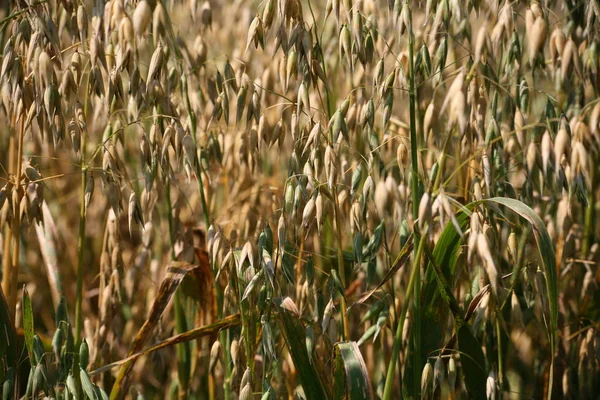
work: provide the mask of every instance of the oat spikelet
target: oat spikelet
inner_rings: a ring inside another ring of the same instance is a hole
[[[429,391],[433,381],[434,375],[433,367],[432,367],[430,362],[426,362],[426,363],[423,369],[421,379],[421,392],[422,396],[426,396]]]
[[[133,14],[133,23],[134,31],[138,38],[138,40],[142,38],[146,31],[152,19],[152,10],[147,0],[141,0],[137,5]]]
[[[547,25],[546,21],[542,16],[538,16],[533,23],[530,29],[527,30],[529,49],[529,53],[530,63],[532,64],[539,53],[541,53],[546,39],[547,33]]]

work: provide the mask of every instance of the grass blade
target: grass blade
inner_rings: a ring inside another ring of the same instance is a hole
[[[328,389],[325,376],[323,372],[318,370],[316,359],[311,360],[305,345],[305,329],[304,325],[298,317],[291,312],[283,309],[279,314],[280,316],[279,321],[287,346],[296,369],[302,386],[307,399],[328,399],[332,397]]]
[[[464,381],[469,393],[469,398],[474,399],[486,399],[486,384],[487,374],[485,370],[485,360],[481,345],[478,340],[474,337],[470,327],[467,323],[458,328],[457,335],[458,348],[460,352],[461,368]]]
[[[547,285],[546,284],[550,319],[549,328],[549,335],[551,346],[551,361],[548,394],[548,398],[551,398],[552,391],[554,363],[554,355],[557,343],[558,323],[558,280],[556,268],[556,259],[554,247],[545,225],[540,217],[528,206],[522,202],[511,198],[499,197],[496,197],[482,201],[494,203],[505,206],[525,219],[531,224],[537,244],[544,269]]]
[[[442,301],[443,297],[439,288],[434,265],[430,258],[424,277],[421,292],[421,306],[423,310],[421,317],[421,331],[428,333],[421,338],[420,355],[419,359],[423,360],[442,345],[444,339],[442,329],[446,325],[448,317],[448,306]],[[456,268],[456,261],[462,240],[453,223],[449,222],[442,232],[434,248],[432,256],[436,264],[441,267],[440,271],[448,285],[447,292],[453,293]],[[421,371],[423,366],[414,365],[415,354],[409,350],[404,378],[405,382],[413,382],[414,374]],[[462,211],[456,214],[456,221],[463,231],[468,222],[468,215]],[[418,395],[412,392],[413,387],[409,385],[403,385],[403,393],[405,397],[412,398]]]
[[[556,268],[556,261],[555,250],[545,225],[539,216],[528,206],[522,202],[514,199],[501,197],[494,197],[483,202],[493,202],[507,207],[525,219],[531,224],[540,254],[547,282],[547,293],[549,301],[550,327],[550,333],[551,340],[556,341],[556,334],[558,323],[558,280]]]
[[[335,382],[334,399],[373,399],[373,394],[372,389],[367,369],[363,358],[359,348],[356,342],[336,343],[334,350]]]

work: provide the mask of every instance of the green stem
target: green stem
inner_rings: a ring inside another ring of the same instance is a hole
[[[408,0],[406,3],[409,14],[409,76],[410,80],[409,89],[409,101],[410,123],[412,170],[412,181],[413,223],[418,217],[418,211],[420,200],[418,172],[418,141],[416,129],[416,95],[415,82],[414,59],[414,34],[412,28],[412,13]],[[414,359],[414,370],[413,393],[418,394],[420,391],[421,371],[421,321],[420,316],[421,312],[420,301],[421,281],[419,260],[420,258],[419,250],[423,245],[426,235],[423,235],[419,247],[415,252],[415,263],[413,268],[414,278],[414,294],[415,298],[413,319]]]
[[[74,340],[76,348],[78,348],[80,344],[83,318],[82,314],[83,278],[84,241],[85,241],[86,218],[85,195],[85,190],[87,183],[87,167],[82,167],[81,172],[81,186],[82,184],[80,203],[80,214],[78,240],[77,244],[78,254],[76,301],[75,313],[76,315],[76,323],[74,335]],[[85,135],[83,135],[82,142],[82,147],[85,142]],[[82,161],[84,156],[82,148]]]
[[[340,212],[336,188],[334,187],[333,193],[335,210],[336,226],[337,236],[338,242],[337,246],[338,258],[338,272],[343,289],[344,291],[346,288],[346,278],[343,254],[343,245]],[[342,296],[341,301],[341,312],[343,327],[343,340],[349,340],[350,336],[350,330],[347,312],[347,306],[345,296]]]
[[[231,343],[229,335],[229,330],[220,330],[220,339],[222,344],[224,344],[225,350],[224,358],[225,360],[225,373],[223,379],[224,400],[230,400],[231,396],[231,386],[230,382],[231,370],[231,359],[230,354]]]
[[[413,218],[417,219],[418,215],[419,199],[420,201],[419,190],[418,167],[418,154],[416,126],[416,96],[415,87],[414,64],[414,38],[411,27],[409,34],[409,74],[410,78],[409,91],[410,132],[411,140],[411,151],[412,177],[411,182],[413,210]]]
[[[12,265],[10,277],[11,281],[10,289],[7,294],[9,302],[10,311],[12,320],[16,322],[16,310],[18,287],[19,257],[20,256],[21,222],[20,213],[16,212],[14,217],[13,226],[12,224],[13,238]],[[18,141],[18,150],[16,162],[16,182],[19,183],[21,178],[22,170],[23,147],[24,133],[24,123],[25,115],[21,115],[21,122]],[[26,196],[25,192],[23,195]]]
[[[197,176],[198,188],[200,194],[204,215],[205,229],[206,227],[207,232],[210,226],[210,218],[209,209],[204,190],[201,163],[201,153],[197,158],[195,167]],[[217,309],[219,319],[223,319],[224,311],[223,307],[224,303],[223,290],[217,279],[218,269],[212,263],[211,257],[209,257],[209,261],[215,282],[216,293]],[[229,381],[230,371],[231,370],[229,362],[225,361],[225,373],[223,385],[224,391],[224,399],[229,400],[230,396],[230,385]],[[220,331],[219,335],[221,343],[225,345],[226,353],[226,358],[228,357],[230,341],[226,331]],[[196,134],[194,135],[194,140],[197,146]],[[202,151],[200,147],[200,152]]]
[[[179,383],[179,397],[184,398],[186,394],[189,381],[190,361],[190,356],[191,352],[189,347],[189,343],[181,343],[176,346]],[[179,289],[177,289],[173,299],[176,327],[176,332],[181,333],[187,331],[187,324],[182,303],[182,298]],[[172,205],[171,198],[170,183],[167,177],[166,182],[167,221],[168,219],[169,234],[171,253],[171,259],[175,261],[175,247],[174,226],[172,212]]]
[[[230,387],[229,378],[231,374],[230,345],[229,334],[229,330],[221,330],[219,333],[219,339],[225,350],[224,355],[224,363],[225,373],[223,379],[224,400],[230,400]],[[216,280],[215,281],[216,292],[217,298],[217,310],[219,318],[221,320],[224,313],[224,309],[223,292],[220,286]],[[216,273],[214,276],[216,277]],[[210,256],[209,261],[210,263]]]
[[[86,224],[86,215],[85,194],[87,183],[87,178],[88,166],[86,162],[87,132],[81,132],[81,146],[80,150],[81,156],[81,180],[80,203],[80,214],[77,249],[78,253],[77,278],[75,314],[75,329],[74,336],[75,348],[78,349],[81,342],[81,333],[83,326],[82,303],[83,293],[83,275],[84,247]],[[88,73],[86,88],[86,93],[84,103],[84,118],[87,118],[88,112],[90,73]]]

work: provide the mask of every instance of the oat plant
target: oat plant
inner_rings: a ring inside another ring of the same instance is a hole
[[[598,161],[600,138],[599,64],[600,4],[597,0],[426,0],[268,0],[258,1],[173,0],[21,0],[0,3],[0,240],[2,287],[0,294],[0,379],[3,398],[103,398],[241,399],[594,398],[600,391]]]

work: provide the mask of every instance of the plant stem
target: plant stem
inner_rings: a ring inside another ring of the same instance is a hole
[[[210,225],[210,215],[208,205],[204,191],[204,187],[202,175],[201,160],[201,147],[200,150],[200,156],[197,157],[196,164],[196,171],[198,185],[198,189],[200,193],[204,216],[205,228],[208,232]],[[218,281],[218,268],[211,264],[212,258],[209,256],[209,261],[213,276],[215,287],[217,306],[217,310],[219,319],[223,318],[224,313],[223,306],[223,290]],[[224,396],[225,400],[229,400],[230,396],[230,386],[228,381],[230,372],[229,362],[226,361],[225,375],[223,379]],[[223,331],[220,331],[219,335],[221,343],[225,345],[226,354],[229,354],[229,342],[227,332]],[[196,145],[198,146],[196,135],[193,136]]]
[[[81,180],[80,203],[80,214],[77,249],[78,253],[77,278],[75,316],[75,323],[74,342],[77,349],[79,348],[81,337],[81,333],[83,326],[82,304],[83,292],[83,268],[84,246],[86,223],[86,217],[85,194],[87,182],[87,173],[88,167],[86,163],[87,132],[82,132],[80,152],[81,154]],[[84,118],[87,119],[88,111],[90,72],[88,72],[86,88],[86,93],[84,103]]]
[[[338,272],[343,289],[346,290],[346,278],[343,254],[342,227],[341,226],[340,209],[336,189],[334,186],[333,195],[334,199],[337,237],[338,241],[337,247],[338,257]],[[341,296],[341,309],[343,329],[343,340],[350,340],[350,330],[347,312],[347,306],[345,297]]]
[[[14,218],[12,232],[13,230],[13,236],[12,266],[10,275],[11,279],[10,289],[7,294],[9,296],[9,307],[12,320],[15,321],[17,294],[19,262],[20,242],[20,231],[21,225],[20,212],[16,212]],[[25,115],[22,115],[18,141],[18,150],[16,162],[16,180],[18,185],[20,182],[20,177],[22,173],[22,165],[23,147],[24,131]]]
[[[87,183],[87,168],[84,164],[84,148],[86,140],[86,136],[84,133],[82,140],[82,151],[81,185],[80,204],[80,214],[78,240],[77,245],[78,255],[77,278],[76,301],[75,313],[76,317],[76,323],[74,335],[74,341],[77,349],[80,343],[83,317],[82,314],[83,270],[84,246],[86,223],[85,190]]]
[[[189,372],[190,354],[189,343],[181,343],[176,346],[179,384],[179,397],[184,398],[187,392],[187,388],[189,380]],[[176,260],[175,247],[174,226],[172,212],[172,205],[171,198],[170,183],[166,176],[166,186],[167,218],[168,222],[171,253],[171,259]],[[178,288],[175,293],[173,299],[176,327],[176,332],[181,333],[186,331],[187,325],[182,304],[182,299],[180,295],[180,289]]]
[[[418,211],[420,200],[418,172],[418,141],[416,129],[416,92],[414,64],[414,33],[412,27],[412,12],[408,0],[406,3],[409,16],[409,76],[410,80],[409,89],[409,100],[410,122],[412,174],[412,182],[413,222],[418,218]],[[413,392],[416,396],[420,391],[421,373],[421,325],[420,288],[421,284],[420,267],[420,254],[426,235],[422,235],[419,249],[415,250],[413,271],[414,275],[414,296],[415,296],[412,322],[413,326],[414,352],[414,371]]]
[[[413,219],[417,219],[418,215],[418,210],[420,198],[419,193],[418,164],[418,154],[416,126],[416,96],[415,87],[414,64],[414,38],[411,27],[409,34],[409,75],[410,79],[409,90],[409,101],[410,123],[411,149],[411,154],[412,176],[411,183],[413,210]]]
[[[12,228],[7,223],[4,230],[3,267],[3,271],[2,288],[8,304],[8,299],[10,298],[11,272],[12,267],[10,253],[12,238]],[[9,149],[8,162],[9,174],[12,173],[15,160],[16,145],[14,136],[10,134],[9,143]]]

